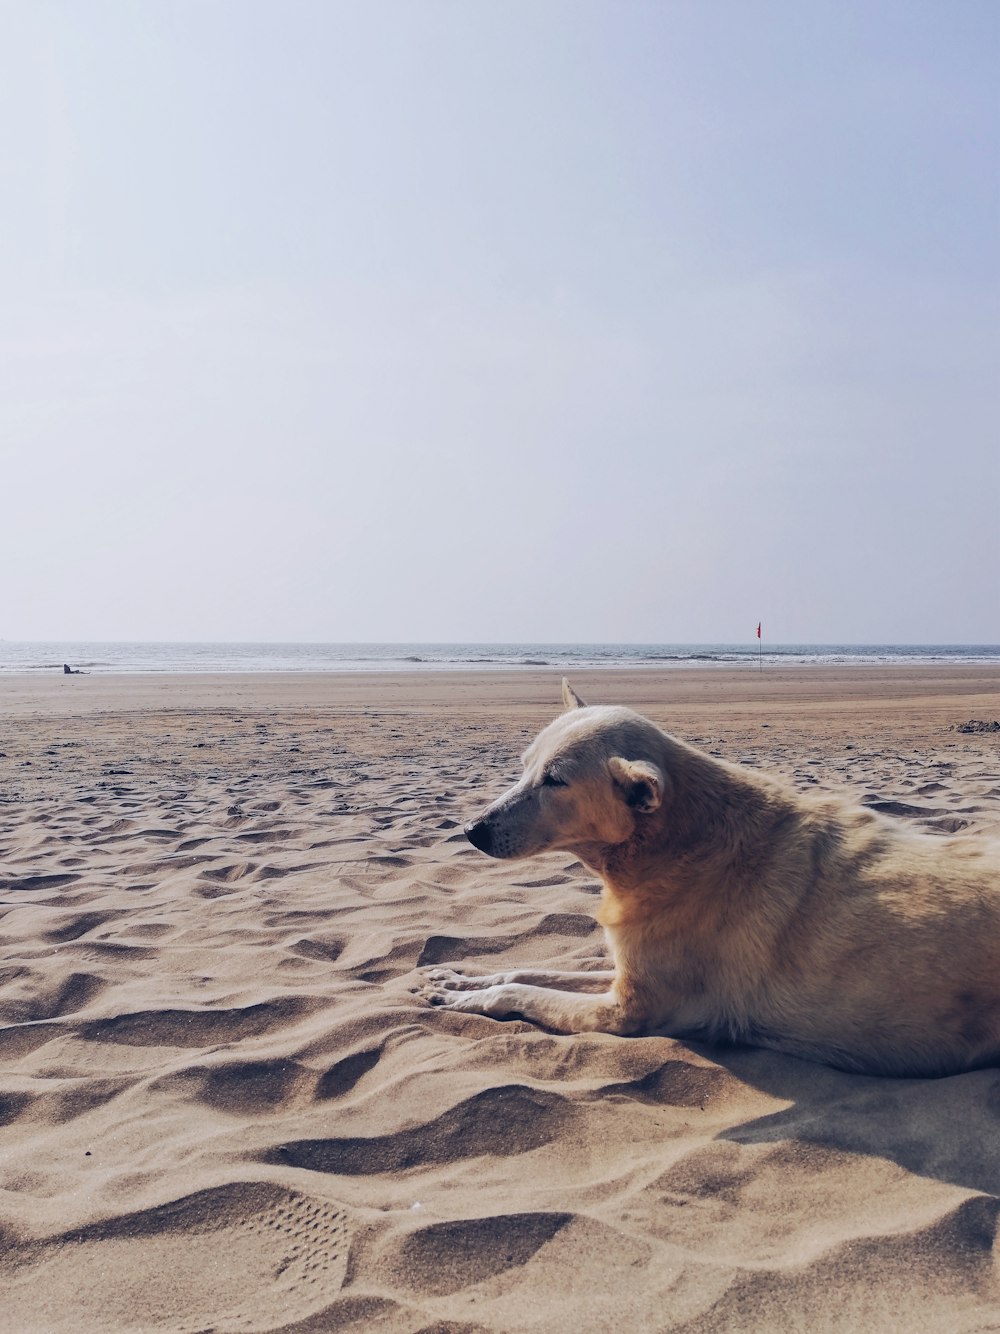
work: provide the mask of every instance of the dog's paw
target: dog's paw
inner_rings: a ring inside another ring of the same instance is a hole
[[[479,976],[469,976],[459,969],[447,967],[435,967],[428,970],[427,976],[428,982],[435,990],[456,991],[474,991],[501,984],[506,979],[501,975]]]
[[[444,990],[432,984],[423,992],[424,998],[433,1006],[451,1011],[480,1014],[496,1018],[503,1018],[515,1011],[517,1007],[510,988],[500,985],[482,989],[468,991]]]
[[[419,984],[412,990],[422,999],[430,1005],[439,1007],[444,1006],[451,1007],[458,998],[460,992],[469,988],[470,979],[466,978],[460,973],[450,968],[433,967],[423,969]]]

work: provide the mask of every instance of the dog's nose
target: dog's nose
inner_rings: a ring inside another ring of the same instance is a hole
[[[475,847],[487,854],[491,854],[493,843],[493,834],[490,825],[484,821],[479,821],[469,824],[464,831],[466,836]]]

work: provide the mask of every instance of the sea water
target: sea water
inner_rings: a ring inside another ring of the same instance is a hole
[[[758,646],[756,640],[741,644],[492,643],[168,643],[0,642],[0,673],[59,673],[65,663],[77,670],[96,673],[232,673],[293,672],[301,673],[457,670],[523,670],[547,668],[562,672],[590,668],[668,669],[758,666]],[[1000,645],[924,645],[764,644],[761,654],[764,665],[936,664],[943,663],[1000,664]]]

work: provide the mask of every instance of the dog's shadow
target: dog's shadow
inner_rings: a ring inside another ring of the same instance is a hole
[[[849,1154],[876,1157],[892,1161],[912,1173],[979,1192],[1000,1196],[1000,1069],[992,1068],[936,1079],[902,1079],[849,1074],[767,1050],[688,1043],[691,1050],[722,1067],[747,1086],[791,1104],[784,1109],[749,1120],[720,1133],[718,1138],[741,1144],[763,1144],[794,1140]]]

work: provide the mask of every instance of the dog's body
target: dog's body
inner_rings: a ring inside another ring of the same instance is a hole
[[[983,838],[955,839],[897,829],[882,817],[833,797],[806,797],[773,778],[713,759],[624,708],[587,708],[563,682],[569,710],[543,731],[524,755],[524,778],[465,831],[476,846],[496,857],[517,858],[552,849],[570,850],[603,878],[601,914],[614,962],[614,971],[569,973],[518,971],[474,978],[449,968],[432,970],[427,993],[434,1004],[498,1017],[518,1014],[556,1032],[638,1033],[654,1029],[677,1036],[751,1043],[857,1071],[898,1075],[941,1075],[1000,1061],[1000,848]]]

